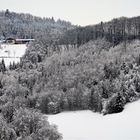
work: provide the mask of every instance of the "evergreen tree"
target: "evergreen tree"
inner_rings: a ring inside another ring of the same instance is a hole
[[[0,72],[4,73],[6,70],[6,68],[5,63],[3,58],[0,64]]]
[[[6,17],[9,17],[10,13],[9,9],[6,9],[5,14]]]
[[[105,115],[106,113],[109,114],[114,113],[118,113],[122,111],[124,108],[124,104],[125,102],[123,98],[120,93],[117,93],[117,95],[111,98],[111,99],[108,103],[106,107]]]
[[[10,61],[9,70],[13,70],[13,68],[11,63]]]

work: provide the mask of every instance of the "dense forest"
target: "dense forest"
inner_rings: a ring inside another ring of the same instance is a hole
[[[70,23],[63,20],[58,19],[56,22],[53,17],[51,18],[42,18],[30,15],[31,14],[22,14],[24,13],[19,14],[14,12],[10,12],[8,9],[5,11],[1,11],[0,14],[0,39],[5,39],[9,37],[20,38],[30,38],[39,39],[43,39],[50,43],[56,42],[60,35],[62,35],[64,31],[75,28],[75,26]]]
[[[5,11],[0,13],[0,33],[3,38],[10,36],[22,38],[34,38],[37,40],[29,44],[25,54],[19,64],[10,64],[9,68],[6,68],[3,60],[0,64],[0,139],[5,140],[59,140],[63,138],[57,131],[56,127],[49,124],[43,116],[43,114],[55,114],[63,111],[80,110],[90,110],[104,114],[108,114],[121,112],[124,108],[125,104],[140,99],[140,43],[139,39],[140,27],[139,17],[133,18],[125,18],[115,19],[109,22],[92,26],[82,27],[77,27],[70,24],[70,23],[59,20],[59,22],[48,18],[43,19],[26,14],[17,14],[13,12]],[[14,32],[14,28],[16,28],[16,32]]]
[[[72,30],[66,31],[64,35],[59,41],[60,44],[69,44],[78,45],[78,46],[87,42],[91,40],[95,40],[99,38],[104,38],[110,42],[114,45],[116,45],[123,41],[136,39],[140,39],[140,17],[136,17],[132,18],[120,17],[122,18],[113,19],[112,21],[108,22],[101,22],[100,24],[89,26],[76,28]]]

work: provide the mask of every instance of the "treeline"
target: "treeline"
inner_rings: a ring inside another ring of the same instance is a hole
[[[106,39],[114,45],[116,45],[123,41],[136,39],[140,39],[140,17],[127,18],[123,17],[122,18],[118,18],[111,20],[113,21],[107,22],[102,22],[99,24],[91,26],[81,27],[71,30],[67,31],[64,35],[60,40],[59,43],[61,44],[70,45],[68,44],[78,45],[78,46],[87,42],[91,40],[95,40],[99,38],[104,38]]]
[[[0,14],[0,39],[4,39],[9,37],[22,38],[31,38],[40,39],[45,37],[45,39],[49,41],[51,44],[52,40],[57,40],[57,38],[65,31],[74,28],[74,26],[69,22],[67,22],[63,20],[58,19],[56,22],[53,17],[51,18],[42,18],[30,15],[31,14],[22,14],[24,13],[19,14],[14,12],[12,12],[7,9],[6,11],[1,11]]]
[[[18,68],[19,68],[20,64],[20,63],[15,64],[15,62],[12,63],[10,62],[9,66],[6,67],[4,59],[3,58],[0,62],[0,72],[4,74],[6,72],[9,70],[14,70]]]

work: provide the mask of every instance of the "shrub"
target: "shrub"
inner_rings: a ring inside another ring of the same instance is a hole
[[[15,129],[10,128],[3,117],[1,115],[0,118],[0,140],[16,140],[16,134],[14,130]]]
[[[52,140],[59,140],[61,139],[61,135],[57,132],[56,127],[50,125],[46,119],[48,118],[43,118],[41,114],[33,110],[30,110],[21,108],[15,112],[12,124],[13,128],[14,129],[16,133],[20,140],[21,139],[25,139],[25,140],[29,138],[29,139],[34,140],[47,140],[45,139]]]
[[[122,111],[124,108],[125,101],[124,100],[120,93],[118,93],[118,94],[112,97],[108,102],[106,106],[104,114],[118,113]]]

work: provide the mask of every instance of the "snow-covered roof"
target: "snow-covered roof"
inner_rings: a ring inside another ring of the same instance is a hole
[[[17,41],[34,41],[36,39],[14,39]]]

